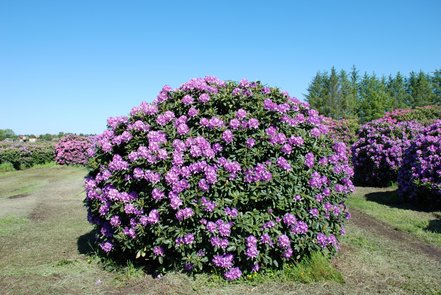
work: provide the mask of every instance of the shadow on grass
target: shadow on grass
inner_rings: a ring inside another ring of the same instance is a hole
[[[134,270],[142,270],[145,274],[150,275],[153,277],[157,277],[158,273],[154,271],[155,267],[151,267],[153,266],[150,261],[129,258],[129,256],[124,255],[120,253],[117,255],[106,255],[99,249],[98,242],[96,238],[97,234],[97,230],[93,230],[80,236],[77,241],[77,248],[79,253],[91,257],[98,258],[102,266],[106,270],[111,271],[130,272]]]
[[[82,254],[90,256],[96,254],[98,249],[97,250],[96,235],[96,230],[93,230],[83,235],[78,238],[77,243],[77,248],[79,253]]]
[[[437,208],[431,208],[427,203],[417,204],[404,200],[397,195],[397,190],[392,191],[378,192],[369,193],[365,195],[366,200],[374,202],[394,208],[410,210],[424,212],[433,212]]]
[[[429,221],[429,225],[424,229],[427,231],[429,231],[435,233],[441,233],[441,219],[434,219],[436,220],[431,220]]]

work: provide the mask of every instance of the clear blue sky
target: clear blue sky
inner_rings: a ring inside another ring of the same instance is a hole
[[[104,131],[107,117],[126,114],[142,101],[151,102],[165,83],[176,88],[191,78],[212,75],[227,80],[259,80],[271,86],[277,86],[302,99],[309,83],[317,71],[329,70],[332,66],[348,70],[355,64],[360,71],[387,75],[399,71],[407,75],[411,70],[430,72],[441,67],[441,0],[391,1],[275,1],[133,1],[88,1],[70,0],[44,1],[0,0],[0,129],[11,128],[18,134],[71,132],[82,133],[99,133]]]

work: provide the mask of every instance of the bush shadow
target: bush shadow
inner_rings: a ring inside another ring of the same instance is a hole
[[[153,277],[157,277],[158,273],[154,271],[155,268],[151,262],[146,260],[142,261],[138,259],[129,258],[129,257],[121,254],[117,255],[106,255],[99,249],[98,242],[96,237],[98,232],[94,229],[89,232],[78,237],[77,242],[77,248],[79,253],[90,257],[94,257],[98,258],[102,267],[107,270],[112,271],[118,270],[124,272],[125,269],[132,267],[143,271],[144,273]]]
[[[393,208],[403,209],[424,212],[432,212],[438,210],[430,206],[425,202],[420,204],[417,204],[413,202],[410,202],[399,197],[397,193],[397,189],[392,191],[376,192],[366,194],[365,196],[366,200],[370,201]]]
[[[96,253],[98,249],[96,245],[96,235],[97,231],[96,230],[92,230],[92,231],[80,236],[77,241],[77,248],[79,253],[85,255],[90,256]]]
[[[441,233],[441,219],[434,219],[429,221],[429,225],[423,230],[428,231],[435,233]]]

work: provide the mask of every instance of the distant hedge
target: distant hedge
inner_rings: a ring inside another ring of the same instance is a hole
[[[48,163],[54,161],[54,144],[49,142],[39,142],[35,143],[0,143],[0,164],[6,163],[10,163],[13,165],[14,169],[18,170],[31,167],[35,165]]]
[[[57,164],[64,165],[87,165],[89,157],[88,153],[92,145],[91,140],[89,137],[74,135],[67,135],[59,140],[55,147],[55,157]]]
[[[396,122],[411,121],[417,121],[422,124],[426,126],[430,125],[437,120],[441,118],[441,106],[437,105],[431,105],[429,106],[417,107],[413,109],[397,109],[393,111],[385,113],[384,119],[390,119],[398,121]]]

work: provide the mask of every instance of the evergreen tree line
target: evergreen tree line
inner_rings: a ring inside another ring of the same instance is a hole
[[[441,105],[441,68],[430,74],[422,72],[411,72],[407,77],[398,72],[395,76],[389,75],[388,77],[365,73],[361,76],[354,65],[349,73],[344,70],[337,71],[333,66],[330,72],[318,72],[313,79],[307,90],[306,99],[313,109],[317,109],[321,114],[335,119],[348,118],[358,118],[360,123],[364,123],[368,121],[382,117],[385,112],[400,108],[413,108],[418,106],[433,105]]]

